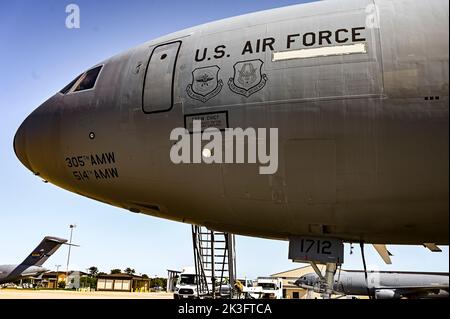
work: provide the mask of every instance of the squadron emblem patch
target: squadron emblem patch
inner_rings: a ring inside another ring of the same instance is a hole
[[[232,92],[248,97],[264,88],[268,79],[266,74],[262,74],[262,69],[263,61],[258,59],[254,60],[250,60],[238,62],[234,65],[234,77],[230,78],[228,82],[228,86]]]
[[[217,66],[211,66],[209,67],[204,67],[195,69],[192,73],[192,83],[188,85],[186,89],[187,95],[193,99],[198,100],[204,103],[206,102],[218,94],[219,94],[222,89],[223,85],[223,81],[218,79],[218,75],[220,68]]]

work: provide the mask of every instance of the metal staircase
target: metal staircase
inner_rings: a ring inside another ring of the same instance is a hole
[[[192,229],[195,269],[198,277],[197,284],[197,290],[200,298],[232,298],[236,271],[235,246],[235,239],[234,234],[219,232],[210,230],[205,227],[193,225]]]

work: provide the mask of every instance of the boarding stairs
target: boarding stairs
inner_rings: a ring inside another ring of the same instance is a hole
[[[197,289],[199,298],[232,298],[236,271],[235,244],[235,238],[233,234],[215,231],[202,226],[193,225],[192,230],[195,268],[197,276]]]

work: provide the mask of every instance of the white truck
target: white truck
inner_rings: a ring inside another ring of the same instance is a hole
[[[258,277],[257,279],[256,286],[252,287],[245,287],[244,292],[248,294],[251,298],[258,299],[283,299],[283,282],[281,278],[267,277]]]
[[[199,296],[197,284],[198,278],[196,274],[195,267],[190,266],[183,268],[175,286],[174,299],[192,299],[203,298],[204,294]],[[220,287],[220,283],[216,281],[216,286],[215,288],[216,296],[225,297],[229,297],[231,293],[231,286],[227,283],[223,283]],[[209,275],[206,280],[210,292],[212,289],[212,285],[211,280]]]
[[[184,267],[177,281],[175,288],[174,295],[174,299],[183,299],[187,298],[191,299],[198,298],[197,286],[197,282],[198,278],[195,271],[195,267]]]

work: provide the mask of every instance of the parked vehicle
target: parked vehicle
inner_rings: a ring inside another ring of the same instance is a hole
[[[184,267],[177,281],[175,288],[174,295],[174,299],[183,299],[187,298],[191,299],[198,298],[197,286],[197,282],[198,278],[195,271],[195,267]]]
[[[250,298],[259,299],[283,299],[283,282],[281,278],[265,277],[259,277],[257,280],[256,286],[252,287],[244,287],[244,291],[248,294]]]

